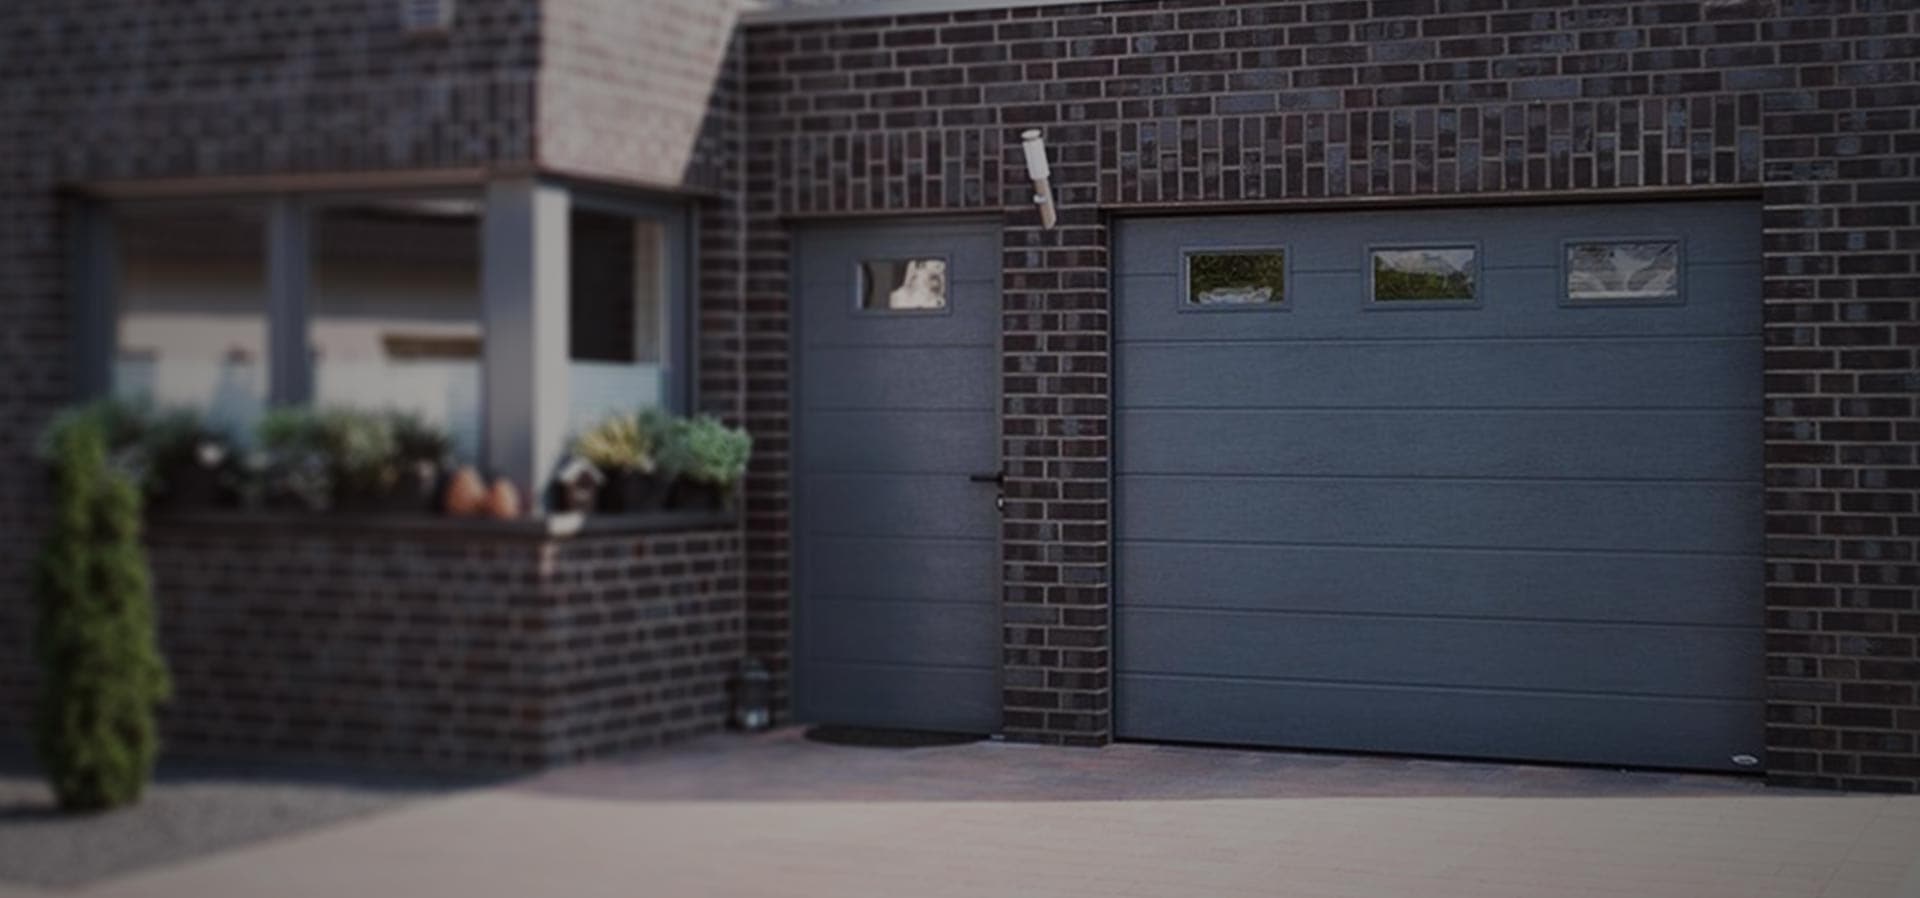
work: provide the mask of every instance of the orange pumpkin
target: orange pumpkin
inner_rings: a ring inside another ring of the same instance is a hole
[[[519,517],[521,509],[521,501],[519,491],[509,479],[501,478],[494,482],[486,497],[486,513],[489,517],[499,520],[511,520]]]
[[[477,470],[470,465],[459,469],[451,478],[446,489],[444,506],[447,514],[456,517],[474,517],[486,513],[488,494],[486,483]]]

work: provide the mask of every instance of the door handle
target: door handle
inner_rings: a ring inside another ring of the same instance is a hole
[[[1005,473],[1004,470],[988,473],[978,473],[969,475],[969,481],[976,483],[989,483],[1004,487],[1005,481]]]

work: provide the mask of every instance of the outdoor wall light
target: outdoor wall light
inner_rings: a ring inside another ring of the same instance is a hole
[[[1039,207],[1044,229],[1052,229],[1056,225],[1057,213],[1050,184],[1050,167],[1047,159],[1042,132],[1038,129],[1031,129],[1022,133],[1022,144],[1029,176],[1035,188],[1034,203]]]

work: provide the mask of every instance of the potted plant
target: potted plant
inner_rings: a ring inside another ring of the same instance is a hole
[[[154,506],[174,510],[233,506],[237,501],[237,456],[229,440],[207,427],[198,415],[189,411],[177,410],[149,417],[141,437],[148,492]]]
[[[598,510],[611,513],[628,513],[660,507],[667,495],[668,481],[658,474],[654,452],[655,432],[649,425],[652,419],[633,413],[620,413],[608,416],[579,434],[574,443],[574,454],[593,466],[605,479],[598,493]]]
[[[319,416],[321,438],[333,481],[335,507],[356,511],[386,511],[391,507],[391,498],[399,478],[398,454],[391,422],[386,415],[350,409],[336,408],[322,411]]]
[[[303,408],[275,408],[262,417],[256,428],[260,451],[247,461],[259,493],[257,502],[271,509],[320,511],[333,507],[335,488],[325,427],[319,413]]]
[[[704,415],[675,421],[662,441],[659,453],[661,466],[675,476],[671,507],[686,509],[720,510],[731,506],[738,483],[744,475],[751,450],[751,438],[744,430],[728,427],[716,418]]]
[[[391,492],[392,506],[405,511],[426,511],[437,507],[442,484],[452,467],[452,437],[444,430],[411,413],[393,412],[388,415],[397,465],[396,480]]]

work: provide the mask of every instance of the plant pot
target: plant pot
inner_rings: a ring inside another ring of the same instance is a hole
[[[670,507],[677,510],[698,511],[725,511],[729,505],[730,491],[725,487],[709,483],[683,480],[674,482],[670,503]]]
[[[440,505],[444,478],[440,466],[431,463],[424,462],[404,467],[390,494],[386,497],[385,510],[408,513],[433,513]]]
[[[614,514],[631,513],[658,509],[665,506],[670,493],[668,481],[656,474],[627,471],[615,471],[610,474],[598,492],[598,505],[601,512]]]
[[[170,511],[184,511],[228,507],[233,504],[231,493],[222,482],[219,470],[192,464],[185,464],[163,472],[159,491],[151,498],[154,508]]]

